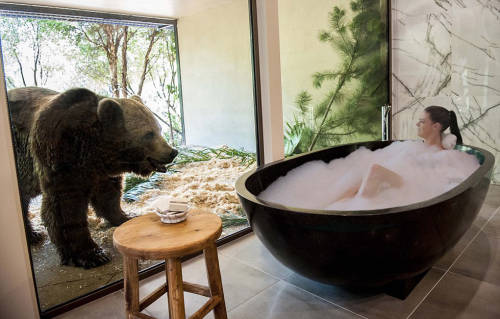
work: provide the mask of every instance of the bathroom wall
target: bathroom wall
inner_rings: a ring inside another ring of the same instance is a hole
[[[392,0],[392,40],[393,68],[392,72],[393,90],[393,139],[416,139],[416,122],[422,110],[429,105],[441,105],[456,112],[465,144],[477,146],[488,150],[494,154],[497,160],[493,178],[495,183],[500,184],[500,2],[491,0],[422,0],[416,1]]]

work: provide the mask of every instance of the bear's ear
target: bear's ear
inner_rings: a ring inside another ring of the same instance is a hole
[[[109,98],[105,98],[100,101],[98,105],[97,114],[100,122],[104,123],[108,126],[119,126],[123,124],[123,112],[119,103],[114,100]]]
[[[144,103],[141,98],[141,97],[137,95],[134,95],[129,98],[131,99],[142,104],[144,104]]]

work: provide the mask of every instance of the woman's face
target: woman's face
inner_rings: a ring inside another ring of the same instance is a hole
[[[430,118],[429,113],[424,111],[421,115],[418,122],[417,121],[418,132],[418,136],[422,138],[426,139],[430,137],[434,134],[436,134],[436,125],[439,123],[434,123]]]

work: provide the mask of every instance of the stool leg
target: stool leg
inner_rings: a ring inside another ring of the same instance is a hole
[[[185,319],[184,297],[182,273],[181,262],[179,258],[170,258],[166,260],[167,266],[168,295],[169,315],[171,319]]]
[[[138,260],[134,258],[124,256],[123,263],[124,261],[124,288],[125,294],[126,314],[127,318],[131,319],[135,318],[134,313],[139,312],[139,295],[138,272]]]
[[[210,288],[212,296],[220,296],[221,300],[219,304],[214,308],[214,315],[215,319],[227,319],[227,315],[223,290],[221,279],[218,257],[217,250],[214,242],[204,249],[205,260],[208,278]]]

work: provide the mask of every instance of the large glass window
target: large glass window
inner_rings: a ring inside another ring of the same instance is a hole
[[[59,14],[53,15],[4,10],[0,19],[3,63],[22,203],[40,307],[43,312],[120,280],[122,276],[122,258],[112,245],[112,235],[115,227],[127,219],[150,212],[151,206],[160,195],[187,199],[190,208],[202,208],[220,216],[223,222],[223,238],[249,227],[234,188],[234,182],[242,173],[256,166],[256,146],[249,13],[247,1],[234,0],[172,20],[136,21]],[[151,152],[154,144],[178,150],[177,158],[162,159]],[[121,112],[107,114],[102,106],[107,98],[113,99],[121,108]],[[141,270],[157,265],[162,261],[140,261]],[[154,169],[140,172],[146,162]],[[77,214],[84,210],[83,218]]]
[[[279,1],[279,20],[281,60],[283,113],[284,119],[285,155],[288,156],[334,145],[381,139],[381,107],[389,102],[388,85],[389,81],[387,4],[386,0],[352,0],[334,1],[320,0],[306,3],[299,0]]]

